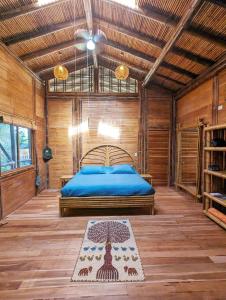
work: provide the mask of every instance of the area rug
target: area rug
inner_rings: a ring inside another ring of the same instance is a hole
[[[88,222],[86,231],[82,245],[72,278],[72,281],[104,282],[143,281],[144,277],[140,258],[133,233],[129,220],[92,220]]]

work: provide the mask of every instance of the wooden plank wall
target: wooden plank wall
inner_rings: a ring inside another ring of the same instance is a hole
[[[146,90],[146,105],[147,107],[146,112],[147,126],[146,124],[147,132],[147,152],[146,157],[147,161],[146,166],[146,172],[152,174],[153,180],[154,185],[162,185],[169,184],[170,160],[170,147],[171,125],[172,95],[165,91],[157,88],[153,88],[150,90]]]
[[[4,46],[0,45],[0,84],[1,88],[0,101],[0,114],[18,125],[33,127],[36,123],[37,127],[37,131],[36,136],[39,154],[39,158],[42,180],[42,188],[46,187],[45,186],[46,177],[45,168],[41,161],[41,156],[40,151],[45,142],[44,128],[45,124],[44,119],[44,96],[43,87],[37,79],[19,62],[6,50]],[[5,176],[5,174],[0,177],[0,192],[3,212],[3,216],[6,216],[28,200],[35,194],[35,166],[22,169],[19,173],[14,171],[9,175]]]
[[[196,88],[181,98],[177,102],[177,123],[180,123],[181,127],[196,127],[199,119],[203,119],[211,125],[225,123],[226,121],[226,70],[223,70],[212,78],[206,81]],[[218,111],[217,106],[222,104],[223,109]]]
[[[43,87],[42,84],[36,81],[35,90],[35,101],[36,123],[37,129],[35,132],[36,148],[38,161],[38,165],[39,171],[41,178],[41,186],[39,187],[39,191],[43,190],[46,186],[46,165],[43,160],[42,157],[42,151],[46,144],[46,127],[45,106],[45,92]]]
[[[93,95],[87,99],[87,95],[82,96],[62,95],[48,93],[48,117],[49,145],[53,150],[54,159],[49,162],[50,184],[50,188],[60,188],[60,176],[71,174],[76,171],[80,158],[89,150],[97,146],[104,144],[109,144],[118,146],[128,151],[136,162],[136,166],[139,171],[144,171],[152,174],[154,185],[169,184],[169,172],[170,166],[169,159],[170,147],[171,123],[172,95],[164,90],[155,88],[141,92],[139,96],[105,95],[101,94],[97,95]],[[120,132],[119,139],[98,134],[98,125],[100,121],[119,128]],[[68,137],[68,131],[69,127],[75,127],[88,120],[89,126],[89,131],[81,133],[80,136]],[[144,137],[145,142],[141,145],[140,141]],[[145,107],[141,111],[141,102]],[[145,119],[145,124],[140,121]]]
[[[53,100],[48,100],[48,134],[49,146],[53,152],[53,159],[49,163],[49,184],[50,188],[60,188],[60,176],[73,174],[73,154],[72,139],[69,135],[69,129],[72,125],[72,100],[62,100],[57,99]]]
[[[138,142],[139,118],[139,103],[138,99],[124,99],[114,96],[114,99],[101,96],[97,98],[93,97],[88,101],[86,97],[77,99],[71,99],[65,95],[64,99],[48,99],[48,131],[49,145],[52,149],[54,158],[49,162],[50,184],[50,188],[59,188],[60,180],[60,176],[71,174],[76,171],[76,167],[81,156],[94,147],[104,144],[116,145],[128,151],[137,162]],[[81,155],[79,156],[77,152],[76,143],[77,136],[70,137],[68,134],[69,127],[77,126],[88,119],[89,123],[89,131],[80,134],[79,143],[80,143]],[[120,138],[116,139],[112,137],[102,136],[98,134],[98,128],[99,120],[115,127],[119,127],[120,131]],[[76,109],[80,109],[79,119],[76,110]]]
[[[114,100],[109,99],[105,98],[99,99],[95,99],[92,101],[82,101],[82,122],[88,119],[90,128],[89,132],[82,134],[82,153],[83,155],[88,151],[93,148],[102,144],[108,144],[118,146],[126,150],[130,153],[134,160],[137,168],[138,137],[139,125],[139,103],[138,98],[134,99],[117,99],[117,95]],[[119,129],[120,134],[119,138],[114,138],[110,136],[98,134],[98,128],[99,122],[102,122],[113,127],[114,128]]]
[[[188,184],[196,184],[197,170],[197,158],[198,152],[197,154],[198,144],[198,131],[199,130],[195,131],[187,130],[189,131],[183,131],[181,134],[181,161],[183,161],[183,163],[181,167],[181,182],[179,183]]]
[[[219,111],[218,112],[218,121],[217,119],[218,124],[226,123],[226,68],[225,70],[221,72],[218,76],[218,103],[219,105],[223,105],[223,109]]]

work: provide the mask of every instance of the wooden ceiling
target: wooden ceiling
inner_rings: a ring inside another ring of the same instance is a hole
[[[70,67],[83,68],[87,63],[87,55],[75,49],[74,31],[79,28],[87,29],[94,34],[98,28],[104,31],[107,37],[107,41],[103,43],[99,53],[93,52],[89,59],[89,64],[104,65],[113,69],[118,63],[123,62],[130,66],[132,76],[143,81],[143,86],[148,86],[153,82],[175,92],[185,88],[193,80],[203,73],[225,55],[226,43],[226,1],[219,0],[138,0],[138,9],[132,9],[110,0],[56,0],[40,7],[35,0],[0,0],[0,36],[3,43],[31,69],[43,79],[47,79],[53,76],[52,69],[60,60]],[[61,57],[58,51],[62,52]]]

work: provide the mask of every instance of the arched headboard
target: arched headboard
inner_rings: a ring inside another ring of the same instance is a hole
[[[83,156],[80,162],[80,167],[88,165],[97,165],[110,166],[118,164],[127,164],[134,165],[134,161],[131,155],[125,150],[117,146],[109,145],[101,145],[90,150]]]

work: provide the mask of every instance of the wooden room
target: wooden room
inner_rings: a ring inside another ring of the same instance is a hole
[[[226,4],[223,0],[2,0],[0,4],[0,294],[0,300],[75,299],[195,299],[224,300],[226,296],[226,57]]]

